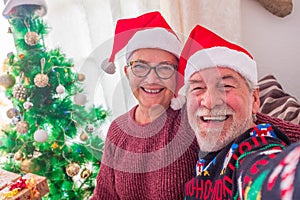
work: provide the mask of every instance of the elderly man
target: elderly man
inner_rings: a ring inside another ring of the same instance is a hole
[[[194,131],[200,148],[199,159],[196,166],[197,175],[185,185],[185,199],[299,199],[300,195],[296,188],[300,187],[299,181],[300,165],[299,167],[300,148],[298,144],[286,148],[290,143],[289,139],[277,128],[270,124],[255,125],[255,117],[260,105],[257,83],[257,69],[256,64],[249,52],[239,46],[229,42],[203,27],[197,25],[192,31],[186,43],[181,55],[178,72],[183,72],[186,89],[188,119],[191,126]],[[288,161],[292,158],[293,162]]]

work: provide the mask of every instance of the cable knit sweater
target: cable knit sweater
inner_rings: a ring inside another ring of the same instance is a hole
[[[195,166],[198,159],[198,147],[193,132],[190,127],[187,120],[186,109],[174,111],[170,107],[165,114],[161,116],[152,123],[142,126],[135,123],[134,114],[136,106],[127,113],[119,117],[112,122],[107,135],[103,157],[99,173],[97,177],[97,183],[92,200],[101,200],[128,199],[132,200],[139,199],[183,199],[184,193],[184,184],[193,177],[195,176]],[[291,124],[282,120],[259,113],[257,116],[257,123],[271,123],[278,127],[290,137],[292,141],[297,141],[300,137],[300,125]]]

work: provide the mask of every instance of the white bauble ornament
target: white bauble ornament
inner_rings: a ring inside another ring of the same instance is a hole
[[[45,142],[47,140],[48,136],[47,132],[46,131],[42,129],[37,129],[39,130],[35,131],[34,136],[34,140],[37,142]]]
[[[56,92],[59,94],[64,94],[65,92],[65,87],[63,85],[59,84],[56,88]]]
[[[85,95],[81,93],[77,93],[74,97],[74,102],[79,105],[84,105],[86,103],[87,99],[86,95]]]

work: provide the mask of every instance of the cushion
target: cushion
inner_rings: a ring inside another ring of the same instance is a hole
[[[260,91],[260,102],[261,100],[260,112],[271,116],[276,117],[295,124],[300,124],[300,105],[297,99],[284,91],[281,85],[273,75],[268,75],[260,79],[258,83]]]

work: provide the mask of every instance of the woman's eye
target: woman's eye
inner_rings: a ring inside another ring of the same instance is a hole
[[[135,69],[143,69],[148,68],[144,65],[140,64],[137,64],[132,67]]]

